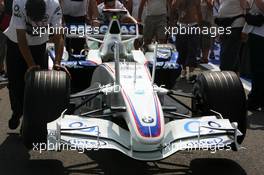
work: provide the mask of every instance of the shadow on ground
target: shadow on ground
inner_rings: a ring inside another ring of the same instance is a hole
[[[264,130],[264,112],[258,111],[254,111],[254,112],[249,114],[248,117],[248,129],[255,130]]]
[[[57,160],[30,160],[30,155],[27,150],[22,143],[22,141],[18,134],[9,134],[5,141],[1,144],[0,149],[0,174],[3,175],[64,175],[64,168],[62,162],[61,162]]]
[[[166,160],[155,162],[142,162],[131,159],[116,151],[93,151],[85,154],[93,161],[85,163],[64,167],[62,162],[58,160],[38,160],[30,159],[30,155],[27,149],[23,145],[20,137],[16,134],[9,134],[9,135],[0,147],[0,171],[1,175],[56,175],[99,174],[116,175],[120,174],[125,175],[135,174],[139,175],[152,174],[163,174],[202,175],[212,174],[217,175],[227,174],[238,175],[244,175],[246,174],[242,167],[234,161],[227,159],[209,159],[205,158],[201,159],[195,159],[190,162],[190,165],[185,165],[170,163]]]

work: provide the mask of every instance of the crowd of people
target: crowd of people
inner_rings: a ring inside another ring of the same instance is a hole
[[[58,70],[62,69],[60,65],[64,44],[78,47],[85,45],[85,40],[80,39],[64,41],[64,36],[60,34],[39,36],[35,36],[32,27],[44,27],[50,25],[57,27],[72,23],[88,23],[93,26],[99,26],[100,22],[105,20],[103,15],[102,10],[107,8],[111,8],[127,10],[137,21],[143,25],[143,39],[142,46],[137,47],[144,49],[149,44],[155,41],[159,43],[166,43],[172,40],[170,38],[177,37],[174,43],[179,54],[178,62],[182,67],[181,78],[186,79],[192,83],[195,79],[194,70],[199,63],[208,63],[208,57],[212,58],[214,54],[213,49],[213,44],[215,40],[220,41],[221,48],[220,55],[220,69],[223,71],[235,71],[239,76],[242,44],[246,42],[250,52],[249,60],[251,69],[252,89],[248,97],[248,109],[255,110],[259,108],[264,108],[264,83],[263,79],[264,75],[264,59],[261,53],[264,49],[264,0],[0,0],[0,81],[8,79],[9,83],[9,93],[13,114],[9,122],[9,127],[14,130],[19,124],[19,120],[23,113],[23,104],[24,82],[26,72],[42,68],[43,69],[47,68],[47,61],[45,56],[46,42],[55,42],[56,54],[55,63],[53,69]],[[174,33],[175,36],[165,31],[169,27],[176,27],[180,29],[184,28],[187,31],[196,31],[183,34]],[[224,32],[212,37],[211,32],[201,33],[201,29],[210,29],[213,27],[218,28],[222,28]],[[4,60],[6,60],[6,70],[5,72]],[[78,49],[71,48],[74,52]],[[196,57],[201,57],[200,61]]]

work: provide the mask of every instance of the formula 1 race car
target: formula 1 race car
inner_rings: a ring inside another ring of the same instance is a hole
[[[205,72],[199,75],[192,94],[179,93],[155,84],[155,76],[159,74],[156,68],[157,66],[158,44],[155,45],[151,72],[148,65],[149,61],[141,50],[127,50],[127,43],[132,42],[139,37],[137,22],[133,19],[136,30],[136,35],[122,35],[120,22],[117,16],[125,12],[118,10],[106,10],[112,17],[108,30],[102,41],[98,36],[87,35],[86,39],[102,43],[100,49],[90,50],[82,63],[88,63],[94,66],[90,79],[90,72],[83,72],[82,78],[87,79],[88,86],[83,91],[71,93],[71,80],[65,72],[59,71],[36,71],[28,73],[25,90],[24,113],[22,129],[22,134],[25,145],[30,148],[37,143],[47,143],[47,150],[61,150],[65,146],[87,150],[112,149],[119,151],[130,157],[138,160],[151,161],[163,159],[179,151],[187,149],[195,150],[207,148],[238,150],[246,134],[246,117],[245,94],[242,84],[236,74],[232,72]],[[182,102],[179,97],[184,97],[192,99],[192,108]],[[172,105],[166,105],[164,98],[172,98],[176,102]],[[176,105],[180,105],[191,111],[188,113],[182,113]],[[164,55],[173,53],[166,50]]]

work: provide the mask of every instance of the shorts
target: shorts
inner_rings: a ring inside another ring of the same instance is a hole
[[[156,40],[164,40],[166,39],[165,28],[167,25],[167,17],[164,13],[164,15],[150,16],[146,16],[144,30],[143,29],[143,34],[144,40],[153,40],[155,36],[156,38]]]

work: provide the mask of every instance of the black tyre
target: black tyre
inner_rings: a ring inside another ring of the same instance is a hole
[[[33,143],[46,143],[47,129],[47,123],[57,119],[65,109],[67,109],[69,103],[70,91],[70,82],[69,78],[65,72],[59,71],[32,71],[27,74],[25,90],[24,103],[24,111],[23,122],[21,131],[24,143],[29,149],[33,147]]]
[[[195,98],[192,103],[193,104],[193,108],[200,112],[204,115],[212,114],[209,110],[213,110],[222,114],[223,117],[228,119],[232,122],[238,122],[238,128],[244,135],[238,137],[238,143],[241,144],[246,134],[247,124],[247,120],[246,99],[245,92],[242,84],[238,76],[233,72],[228,71],[218,72],[209,72],[209,71],[201,74],[197,77],[197,81],[194,86],[194,90],[193,91]]]

